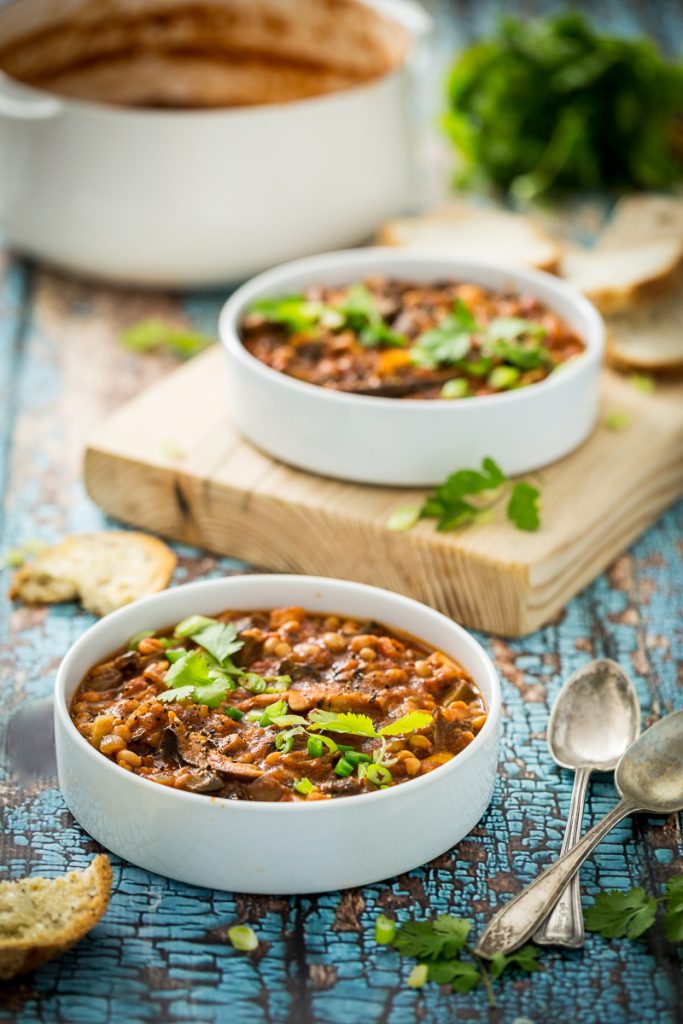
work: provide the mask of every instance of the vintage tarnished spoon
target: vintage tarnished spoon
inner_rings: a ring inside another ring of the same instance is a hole
[[[588,780],[593,772],[613,772],[623,754],[640,734],[640,705],[632,682],[615,661],[599,658],[589,663],[570,676],[558,694],[548,725],[548,746],[553,759],[559,766],[576,771],[562,850],[562,854],[571,850],[580,839]],[[534,942],[576,948],[584,944],[584,931],[578,871],[564,890],[551,914],[534,935]]]
[[[646,730],[632,745],[620,760],[615,773],[615,784],[621,799],[605,817],[586,833],[573,849],[562,855],[556,862],[502,908],[493,918],[478,941],[475,951],[480,956],[490,958],[497,952],[509,953],[529,940],[556,902],[564,888],[590,853],[622,819],[634,813],[645,812],[664,815],[683,810],[683,710],[665,717]]]

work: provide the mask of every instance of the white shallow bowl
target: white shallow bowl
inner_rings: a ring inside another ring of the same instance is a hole
[[[494,667],[481,646],[466,631],[441,614],[413,600],[373,587],[345,581],[302,576],[256,575],[199,582],[178,587],[119,610],[94,625],[73,645],[61,664],[56,681],[55,726],[59,782],[67,805],[78,822],[103,846],[140,867],[191,884],[232,891],[273,894],[315,892],[367,884],[405,872],[436,857],[460,841],[478,823],[490,800],[496,774],[501,705],[499,684]],[[471,673],[485,700],[489,718],[473,742],[450,762],[423,777],[383,791],[313,803],[286,804],[233,801],[168,789],[124,771],[96,751],[78,732],[67,711],[74,693],[89,668],[122,646],[137,630],[166,628],[193,612],[209,614],[228,609],[270,608],[288,604],[356,617],[375,619],[420,638],[461,662]]]
[[[230,414],[239,431],[253,444],[288,464],[320,474],[368,484],[418,486],[435,485],[456,469],[476,467],[485,456],[492,456],[510,476],[535,470],[568,454],[586,439],[596,424],[600,370],[604,345],[604,323],[595,308],[573,288],[549,274],[502,265],[466,261],[434,253],[384,248],[372,248],[330,253],[295,261],[257,276],[236,291],[226,303],[220,317],[220,335],[228,357]],[[519,390],[464,400],[404,400],[351,395],[302,382],[268,367],[250,354],[240,341],[239,325],[248,307],[257,298],[297,292],[314,283],[342,285],[375,273],[402,279],[429,282],[448,279],[472,282],[491,289],[532,294],[550,307],[576,331],[587,346],[584,354],[544,381]]]

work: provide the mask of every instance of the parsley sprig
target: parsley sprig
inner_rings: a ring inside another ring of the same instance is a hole
[[[382,945],[390,945],[402,956],[416,959],[419,963],[412,970],[408,980],[410,987],[420,987],[429,980],[441,985],[449,984],[454,992],[467,993],[481,983],[486,990],[489,1004],[495,1006],[495,996],[492,982],[496,980],[507,970],[513,968],[530,974],[541,969],[538,960],[540,950],[530,944],[509,955],[498,953],[488,963],[477,956],[468,944],[468,938],[473,924],[472,920],[443,913],[433,920],[423,921],[408,921],[399,926],[384,914],[377,917],[375,928],[375,940]]]
[[[375,298],[363,283],[354,283],[349,286],[341,303],[337,305],[307,298],[301,294],[286,295],[278,298],[261,298],[251,304],[249,312],[259,314],[265,321],[283,326],[295,333],[310,335],[320,328],[332,330],[351,330],[355,332],[361,345],[368,348],[381,346],[402,347],[409,341],[405,336],[392,330],[381,315]]]
[[[184,648],[170,649],[167,655],[171,663],[163,681],[168,688],[158,699],[166,703],[189,700],[215,709],[224,703],[228,695],[240,686],[254,693],[276,692],[292,681],[288,676],[266,677],[245,670],[235,664],[231,656],[243,648],[245,642],[238,638],[236,625],[231,622],[225,623],[199,615],[193,615],[179,623],[175,628],[174,636],[177,640],[190,639],[198,646],[189,650]]]
[[[167,351],[180,359],[187,360],[202,352],[213,343],[213,339],[188,328],[180,327],[158,319],[146,319],[130,325],[122,332],[120,339],[123,346],[132,352],[143,354],[158,351]]]
[[[436,529],[440,532],[451,531],[472,523],[485,521],[490,518],[493,510],[502,500],[506,499],[506,518],[522,531],[535,532],[540,528],[540,491],[526,481],[511,482],[492,458],[488,457],[482,461],[481,470],[464,469],[454,472],[426,498],[422,506],[404,506],[394,511],[388,521],[388,528],[396,532],[410,529],[420,519],[437,519]]]
[[[496,390],[505,390],[517,386],[522,372],[552,366],[554,361],[542,340],[547,334],[546,329],[537,322],[515,317],[496,318],[487,324],[479,323],[463,301],[457,298],[451,310],[437,326],[419,335],[410,352],[411,363],[427,369],[453,367],[475,376],[487,376],[489,386]],[[441,397],[466,397],[466,392],[449,394],[446,390]],[[494,360],[500,361],[498,366],[493,365]]]
[[[613,890],[599,894],[592,905],[586,909],[586,926],[589,931],[597,932],[606,938],[621,938],[636,939],[646,932],[656,921],[658,904],[664,904],[663,928],[668,939],[673,942],[683,941],[683,874],[670,878],[661,897],[649,896],[642,887],[635,887],[625,892]]]

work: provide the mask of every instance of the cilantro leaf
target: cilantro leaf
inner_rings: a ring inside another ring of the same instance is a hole
[[[194,692],[194,686],[188,684],[183,686],[168,690],[159,695],[158,699],[162,702],[167,703],[186,700],[191,698]]]
[[[349,287],[343,302],[339,308],[344,320],[343,326],[355,331],[361,344],[365,347],[376,347],[383,344],[403,348],[407,343],[407,338],[391,329],[384,320],[378,308],[375,298],[363,283],[355,283]]]
[[[515,317],[502,317],[495,319],[489,323],[486,329],[487,338],[496,341],[505,341],[510,342],[517,341],[524,337],[539,339],[545,337],[548,332],[544,326],[537,322]]]
[[[494,954],[490,961],[489,972],[494,980],[510,967],[515,967],[529,973],[537,972],[541,969],[538,959],[541,949],[532,945],[526,945],[520,949],[507,955],[500,952]]]
[[[668,939],[673,942],[683,942],[683,874],[671,878],[667,883],[665,893],[667,908],[663,920],[664,931]]]
[[[600,893],[592,906],[588,907],[585,914],[586,926],[589,931],[598,932],[606,938],[626,937],[632,939],[639,937],[653,924],[656,914],[657,901],[646,894],[643,888],[637,887],[625,892],[613,891]]]
[[[172,664],[166,673],[164,681],[168,688],[173,684],[177,686],[191,685],[195,686],[211,683],[211,679],[208,662],[201,652],[192,650],[187,652]]]
[[[233,622],[225,623],[216,622],[205,627],[200,630],[191,634],[192,640],[201,646],[221,664],[227,661],[231,655],[240,650],[244,645],[244,641],[237,638],[237,628]]]
[[[436,961],[442,958],[452,958],[464,947],[473,922],[450,915],[441,915],[434,920],[422,922],[410,921],[400,926],[393,941],[393,945],[401,955],[414,957],[421,960]]]
[[[216,619],[211,618],[201,615],[193,614],[177,624],[174,630],[174,636],[179,637],[186,638],[210,625],[217,623]]]
[[[227,677],[214,677],[209,684],[194,687],[193,699],[196,703],[203,704],[213,708],[217,707],[226,699],[227,695],[235,689],[235,683]]]
[[[374,724],[369,716],[348,712],[337,713],[320,709],[314,709],[308,714],[309,728],[340,733],[373,737],[377,735]]]
[[[481,975],[479,970],[472,962],[456,960],[439,961],[429,964],[428,979],[439,984],[451,984],[453,990],[462,993],[470,992],[481,981]]]
[[[249,308],[249,313],[259,313],[266,322],[279,324],[287,328],[294,333],[307,333],[317,326],[323,316],[333,309],[321,302],[308,300],[303,294],[293,294],[274,298],[265,297],[255,300]],[[337,318],[340,324],[342,318]]]
[[[379,730],[380,736],[393,736],[404,735],[410,732],[424,728],[430,724],[432,720],[432,716],[431,712],[416,710],[405,715]]]
[[[533,533],[540,528],[540,515],[539,504],[540,494],[538,490],[527,482],[519,481],[513,486],[507,508],[507,518],[515,524],[518,529]]]
[[[157,319],[147,319],[132,325],[123,331],[120,337],[121,342],[128,350],[140,353],[145,353],[165,349],[182,359],[188,359],[199,353],[213,343],[213,339],[187,328],[182,328]]]

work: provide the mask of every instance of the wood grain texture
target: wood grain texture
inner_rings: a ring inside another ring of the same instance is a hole
[[[476,830],[448,854],[400,878],[358,890],[309,898],[271,899],[205,891],[166,880],[114,859],[114,886],[109,912],[92,934],[65,956],[15,984],[0,988],[0,1021],[24,1024],[337,1024],[512,1024],[520,1015],[542,1024],[677,1024],[683,1002],[683,953],[667,944],[659,927],[637,943],[588,936],[585,949],[574,954],[544,953],[540,975],[504,978],[493,1010],[480,990],[457,996],[431,985],[416,993],[405,986],[409,966],[371,939],[378,910],[402,918],[447,912],[472,914],[478,931],[496,907],[558,854],[571,791],[571,775],[552,765],[544,742],[548,711],[564,678],[593,656],[614,657],[633,675],[646,723],[683,705],[683,502],[676,505],[545,627],[520,641],[480,635],[501,674],[505,720],[498,782],[490,809]],[[84,444],[100,420],[174,366],[168,357],[137,357],[122,350],[116,338],[124,324],[159,315],[211,333],[223,294],[175,297],[87,287],[0,256],[0,554],[35,537],[54,542],[69,532],[114,526],[86,497],[79,477]],[[50,875],[88,864],[98,847],[72,820],[55,785],[49,727],[54,673],[67,648],[93,620],[75,605],[31,610],[0,600],[0,879],[34,873]],[[619,825],[581,872],[586,900],[605,887],[640,885],[657,894],[670,874],[683,872],[680,821],[642,818]],[[663,36],[671,51],[683,37],[683,15],[677,0],[648,5],[582,1],[601,25],[632,32],[644,27]],[[438,54],[424,72],[439,89],[444,56],[462,39],[487,30],[500,7],[486,0],[432,4],[439,17]],[[173,583],[249,570],[244,564],[178,545],[179,567]],[[231,950],[225,932],[235,921],[250,921],[263,944],[252,958]],[[599,778],[591,786],[586,824],[603,814],[615,799],[611,781]],[[535,0],[518,7],[531,14],[551,6]],[[273,837],[273,856],[286,856]]]
[[[89,495],[108,513],[135,526],[274,569],[342,577],[384,586],[423,600],[469,626],[512,636],[529,633],[550,619],[683,492],[683,384],[660,384],[655,395],[643,394],[617,373],[604,372],[601,420],[611,411],[626,413],[631,422],[627,432],[609,432],[602,421],[590,439],[574,454],[537,474],[542,492],[543,526],[537,534],[522,533],[503,520],[446,534],[436,532],[433,522],[423,522],[408,533],[391,533],[386,524],[392,510],[404,504],[421,502],[424,492],[354,485],[306,474],[270,459],[239,438],[229,420],[225,397],[223,354],[217,346],[120,409],[97,430],[86,451],[83,476]]]

